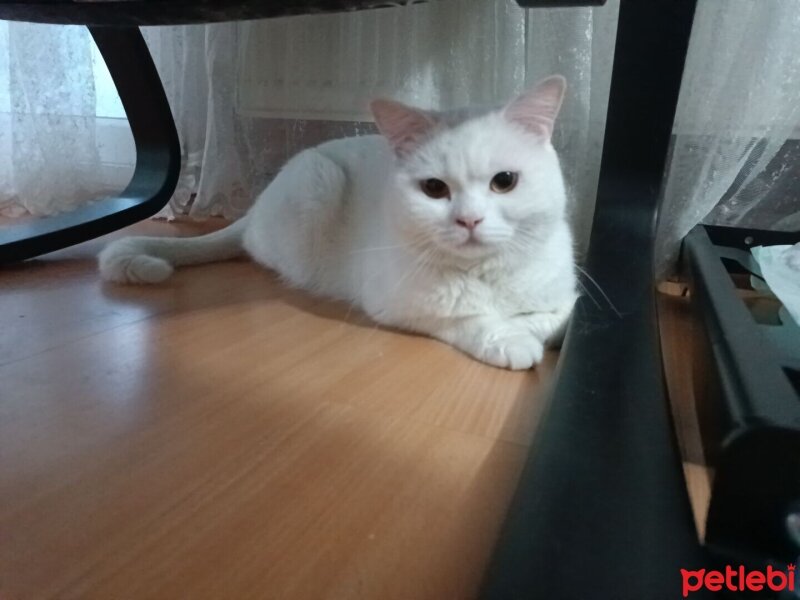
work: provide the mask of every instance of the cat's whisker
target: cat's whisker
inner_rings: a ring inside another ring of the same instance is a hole
[[[402,283],[408,279],[410,279],[431,263],[430,259],[435,249],[426,249],[421,252],[412,263],[405,273],[398,281],[395,286],[395,292]]]
[[[599,284],[589,275],[587,271],[580,267],[579,265],[575,264],[575,268],[581,273],[590,281],[594,284],[595,288],[598,290],[614,313],[621,319],[622,315],[613,303],[609,297],[603,290]],[[585,286],[582,287],[586,290]]]
[[[511,238],[506,241],[507,246],[516,252],[524,256],[526,255],[530,255],[530,247],[522,242],[523,241],[513,238]]]
[[[373,321],[373,324],[371,328],[370,326],[370,331],[367,336],[364,343],[368,343],[374,336],[376,332],[380,329],[381,325],[381,324],[376,321]]]
[[[356,306],[357,302],[354,300],[348,303],[348,308],[343,320],[342,327],[343,328],[345,327],[348,322],[349,324],[350,314],[351,316],[353,310]]]
[[[587,297],[589,297],[594,304],[599,310],[600,306],[600,305],[593,295],[589,292],[588,288],[578,279],[577,282],[578,286],[584,291]]]
[[[411,264],[404,275],[396,282],[392,293],[396,293],[402,283],[408,279],[412,278],[419,272],[434,263],[431,259],[433,255],[437,252],[436,248],[424,248]],[[374,336],[375,332],[379,330],[380,324],[376,322],[372,328],[367,338],[367,342]]]
[[[594,279],[583,269],[579,265],[575,264],[576,269],[594,284],[594,286],[600,293],[607,304],[618,317],[621,317],[621,314],[611,301],[608,296]],[[521,253],[526,253],[531,251],[523,242],[518,239],[513,238],[508,241],[508,247]],[[590,291],[588,287],[578,277],[577,284],[590,299],[597,308],[602,308],[597,299]],[[528,232],[519,232],[527,239],[531,239],[532,236],[525,235]]]
[[[414,247],[415,241],[410,243],[393,245],[387,246],[367,248],[362,248],[350,251],[350,254],[357,254],[376,251],[385,251],[397,249],[404,248]]]

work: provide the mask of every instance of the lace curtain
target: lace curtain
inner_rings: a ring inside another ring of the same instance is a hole
[[[167,90],[182,141],[183,167],[179,187],[165,214],[240,216],[289,155],[326,139],[373,131],[364,109],[370,96],[387,95],[433,108],[500,103],[543,75],[559,71],[569,79],[570,88],[555,137],[574,202],[575,227],[581,244],[586,242],[592,216],[606,112],[618,2],[611,0],[602,8],[520,10],[512,0],[439,0],[426,4],[356,13],[204,26],[145,28],[145,35]],[[658,236],[660,273],[667,274],[682,236],[698,221],[796,229],[800,223],[800,210],[790,190],[798,181],[798,111],[800,107],[800,16],[795,0],[699,0],[675,128],[675,137]],[[122,188],[131,174],[134,152],[124,115],[104,66],[84,28],[0,23],[0,215],[50,214]]]
[[[86,198],[98,194],[98,188],[114,186],[100,174],[101,154],[98,148],[96,107],[91,45],[82,42],[87,35],[83,28],[65,27],[42,27],[25,23],[9,24],[0,22],[0,215],[15,216],[23,213],[46,214],[67,209]]]
[[[659,275],[666,276],[674,265],[681,239],[700,221],[712,224],[800,231],[800,46],[800,7],[796,0],[700,0],[697,7],[673,132],[674,140],[660,220],[657,250]]]
[[[371,96],[386,95],[433,108],[501,104],[540,77],[557,71],[567,76],[571,87],[554,140],[562,152],[565,172],[575,200],[576,229],[585,240],[592,214],[613,54],[618,0],[601,9],[522,10],[511,0],[437,0],[428,4],[343,14],[200,26],[145,28],[144,33],[162,77],[182,140],[183,168],[179,187],[166,214],[240,216],[287,158],[300,149],[327,139],[374,131],[365,109]],[[133,146],[108,74],[87,33],[82,28],[3,23],[0,29],[0,56],[8,54],[8,63],[0,63],[0,110],[6,118],[0,133],[0,213],[50,214],[124,186],[134,160]]]

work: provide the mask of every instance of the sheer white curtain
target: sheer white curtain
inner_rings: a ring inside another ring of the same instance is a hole
[[[659,228],[658,249],[660,275],[666,275],[673,268],[681,239],[698,222],[724,225],[800,230],[800,52],[800,4],[795,0],[700,0],[697,8],[673,133],[675,137]]]
[[[585,239],[592,213],[616,31],[617,0],[602,8],[522,10],[511,0],[439,0],[426,4],[345,14],[202,26],[146,28],[145,33],[166,88],[182,139],[183,163],[181,183],[167,213],[239,217],[290,154],[325,139],[373,131],[365,108],[371,95],[387,95],[432,108],[500,104],[543,75],[560,71],[570,80],[570,91],[555,141],[562,153],[565,173],[575,198],[576,228]],[[0,25],[0,111],[5,119],[0,130],[0,214],[48,214],[124,186],[134,160],[133,146],[107,73],[84,29],[11,23]]]
[[[98,171],[101,160],[97,134],[97,99],[91,47],[84,29],[73,27],[44,27],[23,23],[9,24],[0,22],[0,214],[13,216],[26,212],[39,215],[68,209],[87,198],[100,193],[107,183],[106,174]]]
[[[368,98],[380,93],[433,108],[500,103],[546,73],[566,74],[571,86],[555,138],[575,203],[575,221],[579,239],[585,243],[590,225],[601,150],[618,6],[615,0],[603,8],[520,10],[512,0],[440,0],[427,4],[358,13],[203,26],[148,28],[145,32],[171,102],[182,141],[183,167],[179,188],[165,214],[240,216],[289,155],[321,140],[372,131],[365,109]],[[683,236],[697,222],[800,229],[800,203],[795,192],[800,184],[800,19],[796,0],[699,0],[674,131],[675,137],[658,237],[660,274],[668,274]],[[52,214],[123,187],[131,172],[135,151],[107,70],[84,28],[0,22],[0,217]]]

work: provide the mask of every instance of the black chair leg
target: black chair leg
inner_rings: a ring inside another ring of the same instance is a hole
[[[709,558],[698,542],[664,388],[656,317],[653,266],[656,215],[696,0],[621,0],[605,137],[595,213],[586,269],[609,299],[595,304],[585,295],[578,300],[563,347],[549,408],[536,435],[480,598],[484,600],[584,599],[601,600],[678,599],[682,591],[682,568],[693,570],[708,566]],[[711,592],[697,592],[691,598],[712,598]]]
[[[134,139],[136,151],[136,164],[133,176],[125,190],[117,197],[102,199],[69,212],[0,228],[0,265],[16,262],[47,253],[103,235],[154,215],[166,205],[175,190],[180,172],[180,147],[177,133],[168,102],[156,69],[144,40],[138,28],[89,27],[90,31],[108,67],[127,115]]]

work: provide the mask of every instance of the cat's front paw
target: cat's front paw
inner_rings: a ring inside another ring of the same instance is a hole
[[[482,361],[494,366],[514,370],[524,370],[529,369],[541,362],[544,354],[544,347],[541,341],[535,336],[527,332],[519,333],[504,333],[488,336],[481,353],[479,357]]]

